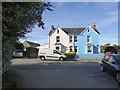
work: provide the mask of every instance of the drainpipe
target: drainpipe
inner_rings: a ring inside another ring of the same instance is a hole
[[[50,48],[50,36],[48,36],[49,38],[49,50]]]

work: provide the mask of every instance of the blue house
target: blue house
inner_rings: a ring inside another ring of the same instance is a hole
[[[99,40],[100,34],[96,27],[96,24],[92,24],[94,25],[82,28],[60,28],[62,27],[54,28],[53,24],[51,27],[51,31],[50,29],[48,40],[49,38],[49,48],[58,50],[59,51],[64,52],[68,52],[72,51],[76,52],[76,57],[80,57],[81,54],[96,54],[100,53],[100,47]]]

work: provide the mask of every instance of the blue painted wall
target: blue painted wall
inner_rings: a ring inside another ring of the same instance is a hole
[[[104,54],[78,54],[74,57],[77,58],[103,58]]]
[[[92,39],[93,49],[93,53],[97,53],[100,52],[100,47],[99,40],[99,36],[94,30],[93,31],[91,27],[89,27],[91,32],[90,34]]]
[[[87,47],[87,36],[90,35],[91,37],[92,48],[91,46],[92,50],[92,52],[90,53],[94,54],[100,52],[99,38],[99,35],[89,26],[90,27],[86,28],[86,30],[82,33],[79,35],[78,36],[78,42],[73,43],[76,45],[74,46],[78,46],[78,52],[76,53],[77,55],[75,56],[80,57],[81,54],[88,54]],[[89,28],[89,33],[88,31]],[[89,53],[89,55],[90,55],[90,54]]]

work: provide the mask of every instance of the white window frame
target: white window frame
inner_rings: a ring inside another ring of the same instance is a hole
[[[69,37],[69,43],[72,43],[73,41],[73,36],[71,34]]]
[[[73,51],[73,46],[69,46],[69,52],[72,51]],[[71,48],[70,49],[70,47],[71,47]]]
[[[87,43],[91,43],[91,36],[89,35],[88,34],[87,36]],[[89,42],[88,40],[89,39]],[[89,36],[89,38],[88,37]]]
[[[74,35],[74,42],[78,42],[78,37],[77,35],[75,35]],[[77,41],[75,41],[75,37],[76,36],[76,39]]]
[[[92,46],[88,47],[90,46],[87,46],[87,53],[92,53]],[[91,50],[91,52],[88,52],[89,47]]]
[[[59,43],[60,42],[60,36],[56,36],[56,43]],[[57,37],[59,37],[59,39]],[[59,41],[58,40],[59,40]]]
[[[75,53],[75,49],[76,49],[77,49],[77,52],[76,52],[78,55],[78,47],[78,46],[75,46],[74,45],[74,51]],[[76,48],[75,47],[77,47],[77,48]]]
[[[54,48],[59,51],[60,49],[60,48],[61,47],[57,46]],[[59,50],[55,48],[59,47],[59,49]]]

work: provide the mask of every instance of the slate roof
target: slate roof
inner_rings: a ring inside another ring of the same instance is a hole
[[[28,41],[25,41],[31,46],[37,46],[35,47],[40,46],[40,44]]]
[[[51,29],[48,35],[50,35],[53,31]]]
[[[79,34],[86,28],[60,28],[67,34]]]
[[[96,28],[95,30],[92,26],[93,31],[94,29],[99,35],[100,33]]]
[[[60,28],[67,34],[77,34],[78,35],[79,34],[87,28],[85,27],[81,28]],[[98,30],[93,28],[94,27],[90,27],[97,32],[99,34],[100,34]],[[52,31],[50,31],[49,34],[50,35],[54,30]]]

